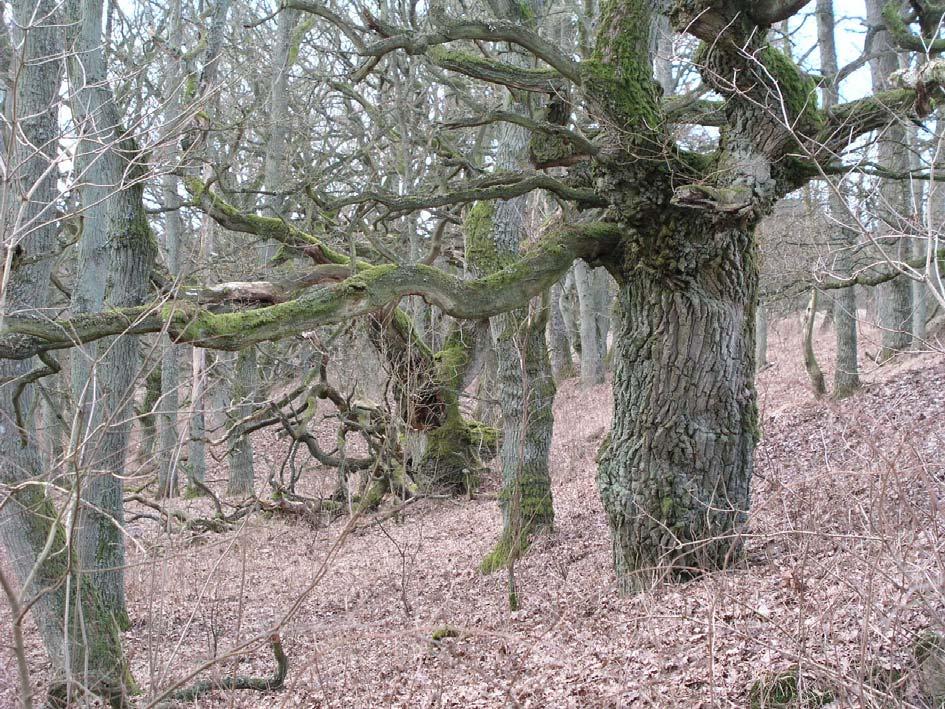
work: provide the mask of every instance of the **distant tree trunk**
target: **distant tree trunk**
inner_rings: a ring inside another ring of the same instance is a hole
[[[141,166],[135,163],[139,149],[122,128],[106,70],[102,46],[102,0],[83,0],[70,5],[75,54],[70,56],[70,77],[74,91],[73,112],[82,132],[77,163],[88,168],[80,188],[84,207],[88,207],[82,238],[96,238],[95,252],[105,249],[107,256],[107,279],[96,262],[95,270],[82,271],[82,279],[103,278],[102,303],[93,306],[114,308],[140,304],[146,296],[155,255],[152,235],[143,207],[143,184],[132,182],[141,175]],[[138,337],[122,335],[99,342],[100,361],[83,392],[101,397],[93,404],[102,417],[87,421],[89,436],[82,436],[82,470],[86,478],[77,482],[83,502],[79,510],[78,553],[91,582],[122,628],[129,626],[124,593],[124,542],[121,529],[124,517],[122,482],[138,365]]]
[[[189,422],[190,440],[188,463],[188,484],[186,492],[187,496],[197,496],[203,494],[198,485],[205,483],[207,467],[206,456],[206,426],[204,409],[206,398],[207,379],[206,370],[206,351],[201,348],[192,348],[192,378],[191,403],[192,409]]]
[[[182,222],[179,210],[178,179],[170,170],[171,163],[176,159],[176,136],[181,104],[180,87],[183,78],[179,59],[182,43],[182,9],[180,0],[171,0],[168,6],[169,25],[168,36],[169,56],[164,71],[164,139],[168,145],[165,169],[169,171],[162,176],[161,187],[165,211],[164,247],[165,263],[171,277],[176,278],[180,271],[179,256]],[[159,435],[158,497],[175,497],[179,494],[178,465],[180,458],[180,444],[178,430],[179,391],[180,383],[179,347],[166,338],[162,343],[162,391],[158,421]]]
[[[236,426],[232,432],[228,457],[229,467],[229,476],[227,494],[236,497],[244,497],[252,495],[254,491],[254,459],[253,448],[248,436],[243,435],[243,426]],[[256,352],[254,347],[239,351],[233,373],[232,400],[231,410],[233,422],[238,421],[252,414],[256,382]]]
[[[606,312],[607,302],[607,288],[606,273],[601,269],[591,269],[582,261],[577,261],[574,268],[575,282],[580,308],[581,368],[581,378],[583,383],[588,386],[604,383],[604,360],[606,353],[609,319]]]
[[[804,364],[813,391],[818,398],[826,393],[826,388],[823,374],[817,362],[813,345],[813,333],[817,310],[818,294],[817,289],[811,289],[809,303],[805,311],[803,330],[803,342]]]
[[[852,287],[837,291],[833,298],[833,318],[835,327],[836,345],[834,384],[834,397],[842,398],[851,394],[860,386],[858,371],[858,336],[856,290]],[[816,11],[819,49],[823,74],[826,78],[823,90],[823,108],[828,109],[839,103],[839,91],[836,82],[838,67],[835,43],[835,24],[833,0],[817,0]],[[856,234],[836,224],[834,228],[836,237],[832,240],[836,250],[833,269],[841,278],[852,273],[852,251],[855,246]],[[829,198],[830,212],[834,220],[839,221],[844,218],[846,207],[837,191],[843,188],[839,184],[835,190],[831,188]]]
[[[768,322],[767,307],[759,302],[756,312],[756,346],[755,355],[756,367],[758,371],[768,365],[767,355],[767,348]]]
[[[878,287],[879,305],[879,323],[882,329],[882,347],[879,357],[880,362],[910,347],[912,328],[912,286],[909,278],[900,276]],[[901,180],[887,180],[882,183],[881,196],[876,207],[880,225],[877,236],[888,258],[894,261],[905,262],[911,257],[911,239],[907,236],[893,236],[897,234],[910,233],[905,224],[909,213],[908,182]],[[878,162],[883,168],[894,173],[905,173],[909,167],[906,131],[900,122],[893,122],[884,130],[879,139]],[[889,77],[899,70],[899,60],[888,31],[882,30],[876,34],[872,47],[879,55],[870,62],[874,92],[890,88]],[[885,0],[866,0],[867,23],[873,26],[883,26],[882,11],[886,4]]]
[[[501,505],[503,512],[503,533],[495,547],[482,563],[482,571],[490,572],[506,565],[527,545],[529,536],[552,525],[554,516],[548,463],[553,425],[552,406],[555,390],[545,335],[546,311],[540,307],[541,316],[531,317],[527,308],[495,316],[490,321],[497,359],[497,386],[502,417],[501,455],[503,478]],[[480,273],[494,272],[517,257],[524,240],[528,197],[524,196],[498,201],[494,207],[480,204],[473,208],[482,212],[480,222],[471,226],[479,233],[467,234],[467,243],[472,245],[473,263]],[[528,164],[529,131],[511,123],[502,123],[498,128],[496,166],[497,170],[514,170]],[[540,6],[534,1],[495,0],[490,6],[499,18],[526,25],[536,22]],[[510,46],[502,60],[518,66],[531,66],[532,59],[523,51]],[[522,116],[530,113],[529,105],[511,92],[506,98],[507,109]]]
[[[155,409],[160,401],[161,389],[161,366],[152,366],[145,379],[145,390],[141,406],[137,413],[141,434],[141,438],[139,442],[139,461],[144,464],[152,459],[154,452],[157,433]]]
[[[561,284],[561,288],[558,305],[572,349],[580,356],[581,346],[579,318],[579,304],[575,286],[572,265]]]
[[[7,383],[0,387],[0,480],[11,495],[0,509],[0,536],[9,562],[21,586],[21,606],[30,609],[52,664],[50,705],[63,705],[71,689],[79,684],[107,696],[122,696],[126,667],[114,617],[91,584],[84,580],[57,511],[41,485],[30,484],[45,478],[32,420],[21,419],[17,412],[31,412],[36,386],[27,384],[15,405],[11,380],[25,376],[41,365],[33,360],[1,360],[0,378]],[[15,116],[7,102],[7,118],[14,122],[12,172],[7,176],[8,204],[14,207],[4,215],[4,242],[10,254],[16,244],[24,262],[11,272],[3,294],[3,313],[42,310],[46,306],[57,241],[57,169],[49,169],[56,159],[59,133],[58,112],[64,47],[62,11],[57,3],[45,0],[18,0],[12,3],[14,25],[11,75],[16,77]]]
[[[561,284],[556,284],[551,290],[551,297],[548,307],[549,313],[547,331],[547,338],[550,345],[552,361],[552,370],[556,381],[560,381],[574,376],[575,370],[570,344],[563,315],[560,308],[561,290]]]
[[[923,258],[927,255],[925,239],[919,238],[921,228],[926,222],[925,213],[930,207],[926,191],[927,181],[914,179],[910,181],[912,202],[910,213],[912,217],[912,239],[911,258]],[[911,326],[913,346],[921,348],[926,347],[927,297],[927,283],[909,279],[912,291],[912,315]],[[920,174],[923,168],[920,156],[923,147],[920,140],[917,126],[910,124],[907,129],[909,148],[909,161],[910,171],[914,174]]]

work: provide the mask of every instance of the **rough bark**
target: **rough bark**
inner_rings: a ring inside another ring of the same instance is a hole
[[[112,310],[136,306],[146,299],[156,248],[143,206],[143,185],[132,181],[141,177],[140,154],[132,138],[123,131],[107,75],[101,39],[102,0],[82,0],[69,4],[76,50],[70,57],[70,79],[76,98],[73,110],[83,133],[77,163],[88,166],[80,187],[84,207],[94,207],[83,228],[83,237],[100,239],[107,258],[107,277],[102,276],[101,304],[92,302],[91,307]],[[124,543],[121,528],[124,515],[122,485],[138,359],[138,339],[127,332],[98,345],[98,356],[102,358],[84,391],[100,397],[94,404],[102,418],[91,416],[84,422],[90,435],[82,437],[81,478],[76,484],[82,495],[78,526],[78,554],[90,581],[122,627],[129,624],[124,595]]]
[[[695,243],[711,248],[718,265],[698,273],[691,281],[668,290],[658,274],[635,273],[620,286],[622,321],[618,326],[615,355],[613,428],[599,455],[598,484],[612,530],[615,569],[623,589],[629,591],[643,589],[664,576],[685,578],[701,570],[726,567],[736,556],[740,545],[738,531],[747,516],[753,449],[758,434],[754,384],[754,326],[757,279],[751,231],[730,229],[706,236],[704,224],[683,227]]]
[[[110,697],[122,697],[125,666],[118,632],[111,610],[103,604],[95,588],[82,577],[59,513],[38,483],[45,475],[33,426],[17,413],[31,411],[36,387],[29,383],[14,402],[15,381],[34,370],[37,364],[29,360],[0,361],[0,376],[6,384],[0,388],[0,480],[10,497],[0,509],[0,536],[8,559],[20,584],[20,607],[30,608],[52,664],[51,703],[65,699],[77,683]],[[56,170],[51,170],[59,133],[58,106],[63,54],[62,15],[56,2],[13,2],[15,44],[13,75],[17,77],[16,90],[17,115],[8,115],[16,125],[13,164],[17,166],[10,179],[7,204],[12,208],[4,216],[9,245],[16,244],[24,256],[35,256],[7,274],[3,315],[46,306],[58,228],[54,212],[58,194]]]

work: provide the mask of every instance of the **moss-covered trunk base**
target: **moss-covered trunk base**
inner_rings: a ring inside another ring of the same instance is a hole
[[[454,415],[445,424],[427,433],[425,447],[419,463],[414,470],[415,479],[423,488],[442,490],[455,494],[472,492],[478,485],[485,463],[493,458],[497,452],[499,435],[496,429],[477,421],[463,419]]]

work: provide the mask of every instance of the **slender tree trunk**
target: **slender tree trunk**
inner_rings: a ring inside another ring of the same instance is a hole
[[[551,299],[548,306],[549,314],[547,332],[547,339],[550,345],[553,372],[555,380],[559,381],[573,377],[575,373],[575,368],[565,322],[560,308],[561,290],[561,284],[556,284],[551,290]]]
[[[910,182],[910,192],[912,201],[910,211],[912,244],[910,257],[924,258],[926,254],[926,241],[920,238],[920,231],[926,222],[925,213],[929,207],[926,189],[929,182],[913,178]],[[927,304],[927,284],[910,279],[912,294],[912,314],[911,327],[914,346],[924,348],[926,340]],[[914,175],[922,172],[923,165],[920,156],[922,149],[917,126],[909,124],[907,131],[909,147],[909,162],[910,170]]]
[[[168,36],[170,52],[165,68],[164,95],[164,139],[168,146],[165,169],[169,171],[162,176],[161,187],[165,211],[164,247],[165,263],[171,278],[177,278],[180,270],[179,255],[182,227],[182,222],[179,210],[178,179],[170,170],[172,162],[176,160],[176,133],[181,101],[180,86],[183,78],[179,59],[182,43],[182,9],[180,0],[171,0],[168,7],[169,27]],[[178,419],[180,378],[179,347],[166,338],[162,343],[162,394],[159,408],[158,427],[160,432],[159,443],[158,497],[176,497],[179,491],[178,478],[178,465],[180,457],[180,444],[178,430]]]
[[[253,448],[248,436],[243,435],[243,426],[236,426],[233,431],[228,457],[229,463],[229,475],[227,495],[239,497],[251,496],[254,491],[254,459]],[[232,419],[238,421],[252,414],[256,382],[256,350],[252,347],[239,352],[233,372],[232,405]]]
[[[201,348],[192,348],[192,377],[191,404],[192,408],[189,424],[190,436],[187,496],[197,496],[202,494],[198,485],[205,483],[207,467],[205,438],[206,438],[205,406],[207,385],[206,364],[206,351]]]
[[[604,360],[606,353],[607,316],[605,309],[606,282],[599,273],[589,267],[582,261],[577,261],[574,269],[575,281],[580,307],[581,371],[582,382],[587,386],[593,386],[604,382]]]
[[[879,307],[879,323],[882,329],[882,347],[879,357],[880,362],[910,347],[912,328],[912,288],[910,278],[900,276],[878,287]],[[911,254],[911,238],[894,235],[908,233],[906,222],[909,212],[908,181],[888,180],[883,182],[877,206],[877,215],[880,221],[877,237],[889,259],[900,262],[908,261]],[[893,122],[883,132],[879,140],[878,161],[883,168],[895,173],[905,173],[909,167],[906,130],[900,123]],[[880,53],[870,63],[874,92],[890,88],[889,77],[900,69],[898,57],[890,34],[883,29],[874,37],[873,50]],[[883,26],[882,11],[886,4],[885,0],[867,0],[867,21],[870,25]]]
[[[852,287],[835,292],[833,299],[833,316],[836,340],[836,350],[834,384],[834,397],[842,398],[851,394],[860,386],[858,370],[858,336],[856,290]],[[829,109],[839,103],[839,94],[836,80],[838,69],[835,42],[835,22],[833,0],[817,0],[816,10],[818,41],[823,75],[827,78],[824,86],[823,99],[824,108]],[[852,273],[852,251],[855,246],[856,234],[836,223],[834,227],[836,236],[832,240],[835,247],[834,269],[839,276],[844,277]],[[838,190],[842,189],[842,184],[830,190],[829,202],[831,215],[836,222],[844,219],[846,209]]]
[[[40,365],[32,360],[1,360],[0,378],[8,383],[0,388],[0,479],[10,497],[0,509],[0,536],[8,559],[20,583],[21,606],[30,608],[52,663],[51,705],[62,704],[76,683],[108,696],[122,696],[125,667],[119,636],[111,611],[104,605],[95,589],[83,579],[58,512],[40,485],[30,484],[45,477],[32,422],[20,418],[20,412],[31,412],[36,387],[27,384],[15,404],[10,380],[26,375]],[[13,2],[15,50],[11,75],[16,77],[16,115],[7,115],[16,124],[13,165],[17,168],[5,186],[3,211],[5,245],[9,254],[17,245],[25,263],[10,273],[3,294],[3,312],[42,310],[47,302],[58,228],[54,211],[57,203],[57,170],[49,169],[55,160],[59,133],[58,112],[63,50],[62,15],[57,2],[29,0]],[[29,257],[47,255],[31,261]]]
[[[756,312],[756,341],[755,358],[757,371],[759,371],[768,364],[767,356],[768,342],[767,344],[768,326],[768,320],[767,307],[759,303]]]
[[[804,363],[812,389],[816,396],[822,396],[827,392],[823,374],[816,359],[813,343],[813,333],[817,310],[818,294],[817,289],[812,289],[808,305],[805,311],[803,327],[803,341]]]
[[[626,592],[644,589],[663,576],[686,578],[700,570],[722,568],[732,560],[740,546],[738,531],[747,516],[754,447],[758,434],[754,379],[754,331],[757,276],[751,232],[731,228],[708,237],[703,232],[712,227],[699,219],[687,226],[680,226],[680,242],[713,245],[713,267],[700,270],[690,281],[668,290],[660,276],[643,269],[634,270],[620,288],[622,322],[618,325],[614,374],[614,417],[612,433],[599,452],[598,484],[613,536],[614,563],[621,586]],[[658,233],[638,238],[659,240]]]

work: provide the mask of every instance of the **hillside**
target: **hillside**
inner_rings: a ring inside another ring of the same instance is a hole
[[[476,707],[749,706],[749,689],[758,678],[799,665],[813,692],[829,692],[836,706],[920,706],[910,670],[915,639],[924,628],[945,626],[942,494],[945,475],[945,355],[919,354],[868,372],[864,389],[846,402],[813,399],[804,385],[796,324],[783,322],[771,332],[771,365],[759,377],[764,438],[759,448],[746,556],[736,569],[626,599],[617,595],[611,568],[609,531],[594,487],[594,455],[612,414],[609,387],[583,389],[573,380],[559,387],[553,460],[556,529],[538,540],[514,569],[523,609],[508,611],[506,573],[483,577],[475,569],[502,527],[494,495],[465,499],[426,499],[410,505],[397,517],[383,511],[347,526],[345,517],[328,525],[254,515],[236,532],[164,536],[149,519],[130,523],[129,603],[135,626],[126,636],[136,678],[145,685],[182,679],[186,669],[261,633],[292,611],[281,633],[290,664],[285,690],[273,695],[238,692],[206,695],[194,707],[449,706]],[[212,672],[268,674],[273,662],[265,646],[220,662]],[[12,706],[16,674],[12,651],[0,647],[0,706]],[[264,435],[259,438],[263,484],[268,464],[281,465],[285,443]],[[33,668],[48,666],[30,625],[27,650]],[[830,359],[830,332],[817,341],[825,363]],[[209,512],[206,500],[177,504]],[[9,628],[9,611],[0,603],[0,625]],[[36,672],[37,690],[47,680]]]

